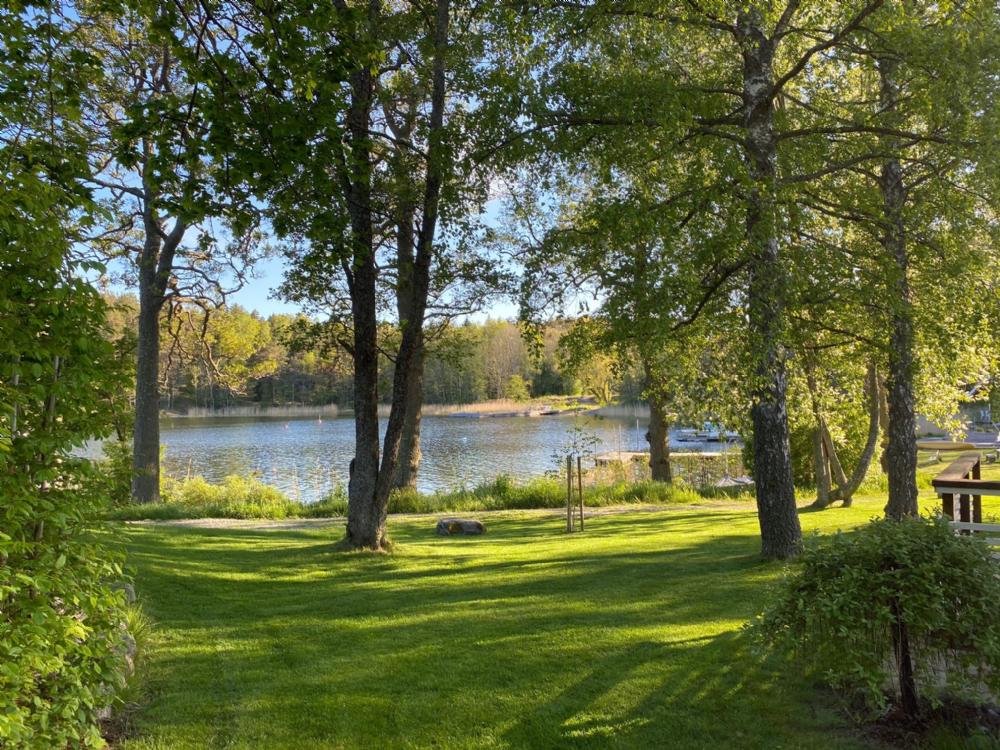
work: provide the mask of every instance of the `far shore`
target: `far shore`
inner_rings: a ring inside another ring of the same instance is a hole
[[[648,405],[642,404],[608,404],[600,407],[592,397],[571,397],[561,396],[520,401],[502,399],[466,404],[424,404],[422,411],[423,416],[464,418],[527,417],[560,416],[585,414],[598,417],[637,419],[649,419]],[[335,404],[323,405],[276,405],[244,404],[218,408],[192,407],[183,411],[167,409],[161,411],[161,417],[171,419],[207,418],[319,419],[351,416],[354,410],[341,408]],[[389,404],[380,404],[379,417],[386,418],[389,413]]]

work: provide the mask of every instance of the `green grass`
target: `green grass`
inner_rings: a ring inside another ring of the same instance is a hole
[[[129,525],[124,531],[140,597],[154,624],[147,670],[148,703],[137,719],[138,736],[124,744],[131,750],[203,748],[759,748],[857,748],[865,745],[836,708],[836,701],[788,665],[761,665],[750,653],[740,627],[763,606],[768,585],[780,574],[781,565],[760,562],[756,515],[752,508],[722,507],[592,516],[584,534],[564,534],[564,518],[545,512],[500,513],[486,518],[488,534],[480,538],[438,538],[431,518],[391,518],[392,555],[334,552],[340,524],[272,530],[183,528],[160,525]],[[853,527],[882,512],[883,498],[860,498],[853,508],[801,513],[806,532]]]
[[[157,503],[119,506],[109,511],[108,517],[114,520],[175,520],[189,518],[279,519],[292,518],[327,518],[345,516],[347,512],[347,497],[342,488],[316,503],[302,503],[288,498],[278,490],[255,478],[228,477],[220,484],[212,484],[199,476],[182,481],[167,480],[163,488],[164,502]],[[495,479],[472,488],[429,493],[406,490],[393,493],[389,505],[389,513],[428,513],[448,511],[462,512],[566,507],[566,479],[539,477],[520,482],[504,474]],[[663,505],[694,502],[721,497],[753,502],[750,493],[719,489],[696,490],[679,482],[672,485],[647,480],[639,482],[613,481],[584,489],[585,503],[591,507],[641,503]]]

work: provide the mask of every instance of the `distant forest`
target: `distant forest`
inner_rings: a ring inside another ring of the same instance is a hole
[[[350,408],[353,401],[351,358],[336,342],[335,334],[301,316],[277,314],[266,317],[236,305],[206,311],[196,306],[179,307],[163,317],[160,358],[162,409],[182,412],[191,407],[212,408],[251,404],[272,405],[327,405]],[[610,356],[595,354],[583,360],[570,356],[561,342],[572,327],[572,321],[552,322],[531,341],[512,321],[490,320],[449,325],[434,331],[429,340],[425,380],[425,402],[432,404],[464,404],[496,399],[526,400],[535,397],[587,394],[603,404],[613,400],[632,402],[642,399],[643,385],[641,369],[618,366]],[[111,297],[110,329],[125,362],[133,360],[138,309],[134,296]],[[391,394],[394,362],[385,354],[381,355],[380,394],[387,403]],[[387,342],[400,335],[395,326],[386,326],[383,333]]]

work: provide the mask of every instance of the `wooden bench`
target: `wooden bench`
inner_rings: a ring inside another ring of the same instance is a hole
[[[933,487],[942,500],[942,512],[951,519],[951,526],[960,533],[995,534],[985,538],[988,543],[995,546],[1000,546],[1000,524],[985,524],[982,520],[982,496],[1000,496],[1000,481],[981,479],[981,456],[979,452],[968,452],[963,454],[932,480]],[[958,519],[956,520],[956,499],[958,504]]]

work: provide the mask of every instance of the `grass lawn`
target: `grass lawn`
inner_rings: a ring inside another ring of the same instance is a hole
[[[339,526],[271,530],[132,525],[124,530],[140,596],[155,624],[147,667],[147,698],[127,749],[291,748],[848,748],[865,746],[835,708],[836,702],[790,668],[756,663],[739,629],[762,605],[767,586],[782,566],[760,562],[755,510],[717,505],[709,509],[684,508],[593,517],[583,534],[565,535],[563,518],[539,510],[488,516],[489,533],[481,538],[438,538],[431,517],[392,518],[390,532],[398,547],[392,556],[333,552]],[[802,513],[805,530],[829,531],[858,524],[882,512],[883,499],[859,499],[853,508]]]

